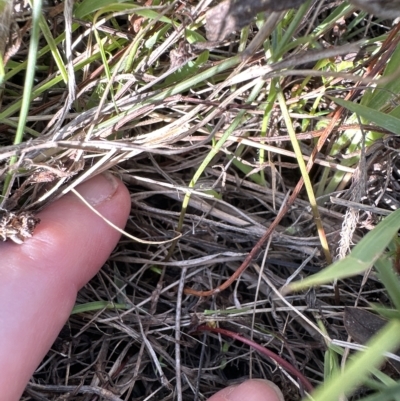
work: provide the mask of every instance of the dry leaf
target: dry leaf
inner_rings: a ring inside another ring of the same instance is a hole
[[[255,16],[262,11],[279,11],[300,6],[305,0],[286,0],[281,1],[273,0],[226,0],[211,9],[206,14],[206,23],[207,39],[211,41],[218,41],[222,40],[232,32],[241,29],[247,25],[249,25]]]
[[[206,13],[206,23],[207,39],[211,41],[220,41],[226,38],[229,34],[242,28],[250,24],[254,17],[261,12],[277,12],[301,6],[306,0],[226,0],[211,9]],[[393,19],[400,16],[400,0],[349,0],[350,3],[359,8],[380,17]]]
[[[363,10],[382,18],[394,19],[400,16],[400,0],[348,0],[351,4]]]
[[[363,309],[352,307],[346,307],[344,315],[344,324],[347,332],[357,343],[364,344],[383,327],[387,322],[386,320],[370,312]]]
[[[383,328],[388,321],[379,316],[363,309],[354,307],[345,307],[344,320],[344,325],[347,332],[353,339],[355,341],[360,344],[366,344],[370,338],[374,336],[377,332]],[[398,371],[400,371],[400,363],[395,360],[390,360],[391,365]],[[396,352],[396,356],[400,356],[400,352]]]
[[[9,0],[0,0],[0,56],[4,56],[5,51],[9,36],[10,27],[12,22],[12,10],[13,2]]]
[[[4,241],[9,239],[18,244],[23,243],[25,239],[32,237],[33,232],[36,226],[40,221],[40,219],[36,218],[32,213],[28,212],[15,213],[6,211],[3,211],[0,221],[0,238]]]

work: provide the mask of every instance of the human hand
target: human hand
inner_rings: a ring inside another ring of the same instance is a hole
[[[120,234],[92,212],[72,192],[52,204],[39,214],[41,222],[36,228],[34,236],[21,245],[10,243],[1,243],[0,290],[0,398],[5,401],[18,401],[30,377],[53,343],[68,318],[75,303],[77,291],[94,276],[107,259],[118,241]],[[130,197],[125,185],[108,174],[98,176],[77,187],[78,192],[104,216],[120,228],[124,226],[130,211]],[[274,384],[268,384],[264,381],[252,380],[223,390],[211,397],[209,401],[233,401],[246,399],[246,401],[282,401],[273,388]]]
[[[38,215],[41,220],[35,231],[34,236],[21,245],[8,242],[0,244],[1,259],[0,276],[0,399],[6,401],[18,401],[30,377],[53,343],[68,318],[75,303],[77,291],[92,278],[106,261],[119,239],[120,234],[91,211],[85,204],[72,193],[66,195],[49,206]],[[77,187],[78,192],[109,220],[121,228],[125,225],[130,209],[130,196],[126,186],[108,174],[98,176]]]

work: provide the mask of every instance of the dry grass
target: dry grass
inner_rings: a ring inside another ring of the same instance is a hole
[[[374,275],[365,280],[358,277],[281,299],[276,291],[291,280],[317,272],[339,255],[343,255],[388,211],[398,208],[398,140],[392,133],[336,106],[326,94],[357,101],[370,94],[366,86],[384,73],[399,40],[398,27],[369,17],[340,2],[310,2],[296,12],[272,14],[264,22],[260,15],[257,22],[265,36],[261,41],[255,24],[219,43],[205,42],[204,15],[209,6],[207,1],[163,2],[133,10],[122,2],[97,15],[95,10],[74,12],[71,34],[65,31],[64,3],[45,9],[41,30],[47,24],[49,37],[40,36],[35,83],[22,141],[14,140],[19,118],[30,31],[30,9],[17,3],[14,14],[19,28],[13,30],[15,51],[9,53],[0,113],[3,208],[15,211],[37,211],[84,180],[110,169],[128,185],[133,205],[126,231],[136,237],[160,244],[144,244],[124,237],[99,274],[79,293],[76,310],[29,384],[22,400],[203,400],[225,386],[249,377],[268,378],[282,388],[288,400],[299,400],[304,390],[284,369],[240,343],[223,336],[195,331],[200,325],[221,326],[265,346],[289,362],[316,385],[326,377],[325,338],[347,341],[343,317],[344,306],[367,307],[370,300],[389,301]],[[191,295],[189,290],[204,291],[215,289],[229,279],[241,265],[244,273],[225,290],[206,297]],[[271,226],[275,228],[245,267],[242,263]],[[386,113],[396,109],[397,89],[391,87],[392,95],[382,106]],[[299,158],[292,149],[297,145],[308,167],[308,175],[299,169]],[[364,204],[367,211],[347,207],[346,200]],[[298,184],[302,176],[310,181],[306,191]],[[356,398],[367,390],[361,388]]]

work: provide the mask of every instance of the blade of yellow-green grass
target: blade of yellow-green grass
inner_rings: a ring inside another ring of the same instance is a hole
[[[325,340],[327,347],[324,356],[324,381],[328,380],[340,371],[340,367],[339,358],[344,353],[342,348],[336,345],[331,343],[327,340]],[[329,338],[326,327],[325,327],[323,322],[318,318],[318,326],[323,334],[324,334],[326,339]]]
[[[325,233],[321,220],[317,204],[312,186],[298,141],[292,123],[282,90],[278,90],[277,96],[285,123],[291,140],[292,146],[294,150],[304,183],[312,210],[320,241],[328,264],[333,263]]]
[[[162,16],[154,10],[141,8],[139,9],[133,8],[133,10],[137,15],[151,19],[159,20],[159,21],[171,24],[174,23],[177,28],[180,24],[177,22],[172,20],[164,15]]]
[[[375,110],[382,110],[384,107],[392,102],[400,92],[400,79],[396,79],[384,84],[380,85],[378,80],[378,85],[372,89],[368,89],[365,94],[362,98],[360,104],[366,106]],[[396,72],[400,64],[400,46],[396,46],[396,48],[391,56],[389,61],[382,76],[383,77],[387,77]]]
[[[268,95],[264,112],[260,134],[261,138],[266,138],[270,120],[271,114],[275,103],[276,95],[277,94],[276,89],[278,78],[272,78],[270,85],[270,89]],[[266,160],[265,153],[267,152],[263,149],[259,149],[259,159],[260,165],[264,164]],[[267,185],[265,178],[265,176],[263,169],[260,173],[261,181],[260,185]],[[273,206],[275,209],[275,197],[273,197]],[[268,158],[270,161],[271,157],[270,152],[268,152]],[[274,183],[271,183],[272,188],[276,188],[275,187]],[[274,167],[275,166],[271,165],[271,172]],[[261,141],[261,145],[265,143],[264,141]],[[275,177],[275,175],[273,174],[270,176]]]
[[[29,44],[28,62],[26,70],[23,97],[21,107],[21,111],[19,116],[17,133],[13,144],[17,144],[21,143],[24,132],[25,125],[29,110],[31,99],[33,84],[35,77],[36,58],[39,42],[39,36],[40,30],[39,25],[42,14],[42,0],[37,0],[32,4],[31,2],[32,12],[32,27],[31,36]]]
[[[226,156],[228,160],[232,160],[232,164],[240,170],[243,174],[254,182],[258,185],[262,186],[266,186],[266,183],[262,169],[259,174],[255,172],[258,170],[253,167],[249,166],[241,161],[241,155],[247,148],[246,146],[241,144],[237,148],[234,155],[228,155]],[[260,165],[264,162],[260,154],[259,161]],[[242,136],[243,139],[247,136]],[[262,150],[264,149],[260,149],[260,151]]]
[[[388,114],[378,111],[366,106],[341,99],[335,98],[330,97],[331,100],[343,107],[353,112],[358,114],[362,117],[367,120],[375,123],[379,126],[386,129],[391,132],[400,135],[400,119]]]
[[[366,344],[369,349],[357,353],[353,359],[347,365],[343,372],[338,372],[329,380],[324,383],[313,392],[312,397],[313,401],[337,401],[341,395],[348,395],[364,382],[369,375],[372,368],[380,365],[385,359],[384,353],[394,351],[400,344],[400,321],[394,320],[390,322],[381,330]]]
[[[198,169],[190,182],[189,187],[194,187],[197,181],[203,173],[205,169],[224,144],[229,137],[234,131],[241,122],[245,114],[245,110],[239,113],[232,123],[206,157]],[[246,101],[246,104],[251,104],[259,93],[264,84],[263,82],[253,83],[255,82],[248,84],[245,87],[249,89],[252,85],[254,87],[251,93]],[[190,197],[190,193],[187,193],[183,203],[183,207],[187,207]],[[243,88],[240,89],[243,91]]]
[[[379,278],[385,287],[394,305],[396,310],[400,312],[400,281],[398,276],[394,271],[393,266],[393,262],[387,258],[381,257],[376,261],[374,265],[378,273]]]
[[[312,34],[314,41],[322,36],[329,31],[331,31],[338,21],[344,17],[349,15],[353,9],[353,8],[349,3],[345,2],[334,9],[330,12],[325,20],[319,23]]]
[[[307,0],[295,13],[293,19],[285,30],[281,41],[279,41],[279,46],[276,47],[274,51],[273,60],[276,61],[280,60],[283,56],[288,53],[287,48],[288,44],[292,43],[292,39],[296,30],[297,30],[301,23],[310,6],[311,0]]]
[[[136,14],[151,20],[151,23],[143,24],[138,32],[132,45],[130,53],[129,53],[124,66],[125,72],[131,72],[133,68],[133,62],[139,48],[142,44],[141,37],[145,38],[147,31],[159,21],[167,21],[168,19],[165,15],[167,8],[164,8],[160,14],[153,15],[154,11],[147,8],[143,9],[134,9]],[[172,22],[171,20],[159,29],[155,30],[153,34],[145,41],[145,48],[150,49],[161,38],[166,38],[168,30],[170,29]],[[191,44],[195,34],[197,37],[197,41],[204,41],[204,37],[186,27],[186,38]],[[180,22],[175,24],[179,27]],[[143,14],[139,13],[143,10]]]
[[[332,348],[328,348],[325,353],[324,358],[324,380],[327,380],[335,375],[339,370],[340,372],[340,365],[338,359],[338,355]]]
[[[376,380],[370,379],[366,381],[366,385],[371,388],[380,391],[384,390],[387,386],[392,386],[396,385],[397,382],[389,376],[376,368],[372,368],[371,372],[374,377],[375,378],[379,380],[379,382]],[[399,399],[400,395],[399,393],[397,399]],[[388,371],[390,375],[390,368]]]
[[[39,23],[40,28],[50,48],[53,58],[57,65],[59,71],[65,83],[69,82],[68,81],[68,75],[65,67],[65,63],[62,58],[57,47],[55,40],[52,35],[45,18],[43,15],[41,15]]]
[[[145,17],[151,19],[156,19],[163,22],[168,23],[172,23],[171,19],[159,13],[155,10],[148,7],[139,6],[135,4],[130,4],[126,3],[122,4],[114,3],[107,1],[108,4],[102,7],[98,7],[98,2],[95,3],[92,0],[91,2],[95,4],[98,15],[113,12],[123,12],[129,10],[140,16]],[[76,18],[83,18],[78,16],[80,10],[76,10],[74,14]],[[177,22],[176,25],[180,25]]]
[[[386,387],[380,390],[378,394],[374,394],[358,401],[396,401],[400,400],[400,383],[396,383],[396,384],[389,386],[391,387]]]
[[[18,144],[22,142],[26,121],[30,106],[33,85],[35,73],[36,59],[40,32],[39,23],[41,16],[42,0],[35,0],[35,4],[31,4],[32,10],[32,27],[29,48],[27,69],[24,84],[23,96],[16,134],[14,141],[14,144]],[[3,190],[3,196],[8,192],[8,187],[12,179],[12,175],[8,174],[5,179]],[[17,161],[16,157],[11,157],[9,164],[12,165]]]
[[[168,76],[165,80],[165,85],[170,85],[175,82],[179,82],[191,76],[196,75],[201,68],[208,62],[209,58],[209,51],[207,50],[200,54],[193,60],[185,64],[181,67],[175,72]],[[197,32],[187,28],[185,31],[185,37],[189,44],[203,42],[206,40]]]
[[[95,302],[90,302],[83,304],[75,305],[71,313],[71,315],[75,314],[88,312],[93,311],[97,311],[105,309],[119,309],[126,310],[132,307],[132,305],[127,304],[115,303],[107,301],[93,301]]]
[[[381,305],[373,303],[370,303],[370,307],[371,306],[373,311],[377,312],[379,314],[383,317],[389,320],[392,319],[396,319],[400,320],[400,310],[393,309],[387,308],[389,307],[384,307]]]
[[[294,16],[287,29],[285,29],[282,38],[278,41],[271,40],[271,62],[275,62],[281,59],[285,53],[282,49],[286,48],[287,43],[290,42],[296,29],[297,29],[301,22],[310,5],[310,0],[307,0],[294,14]],[[277,92],[276,90],[278,78],[273,78],[269,86],[268,96],[264,113],[260,135],[261,137],[265,137],[268,129],[270,118],[275,102]],[[271,162],[271,173],[272,181],[271,186],[273,190],[275,190],[276,172],[274,171],[275,167]],[[259,159],[260,165],[263,165],[266,161],[265,149],[259,149]],[[264,170],[260,170],[260,185],[266,186]],[[280,27],[285,21],[283,18],[278,25]],[[271,161],[271,155],[268,151],[268,160]],[[272,36],[275,37],[276,30],[273,31]],[[275,209],[275,204],[273,206]]]
[[[89,0],[84,0],[77,6],[75,11],[74,14],[75,17],[81,19],[90,14],[92,14],[97,11],[103,8],[112,4],[116,4],[130,1],[128,0],[95,0],[97,1]]]
[[[0,121],[4,124],[7,125],[16,129],[18,128],[18,121],[15,121],[11,119],[6,118],[2,119],[0,117]],[[25,128],[25,132],[33,137],[39,137],[41,134],[37,131],[27,126]]]
[[[104,70],[108,83],[110,83],[111,79],[111,73],[108,62],[106,54],[104,47],[104,39],[102,40],[97,30],[95,28],[94,33],[101,57]],[[110,86],[110,93],[113,100],[114,102],[114,93],[113,88],[114,87]],[[97,18],[95,17],[94,21],[96,22]]]
[[[361,273],[371,267],[384,251],[394,236],[398,231],[400,227],[400,210],[397,210],[388,216],[371,231],[358,243],[347,257],[334,263],[320,272],[300,281],[293,282],[283,289],[284,293],[302,290],[313,286],[329,283],[336,279],[341,279]]]

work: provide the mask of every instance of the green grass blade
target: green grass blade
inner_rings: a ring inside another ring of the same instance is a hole
[[[63,79],[66,84],[68,81],[68,76],[64,61],[63,60],[57,47],[57,45],[54,39],[46,21],[45,16],[41,15],[39,23],[40,28],[51,50],[53,58],[56,63],[60,73]]]
[[[385,359],[384,353],[393,351],[400,345],[400,321],[394,320],[389,323],[370,340],[367,344],[368,350],[360,352],[349,362],[343,372],[335,374],[332,378],[319,387],[312,395],[314,401],[337,401],[341,395],[349,395],[353,391],[368,377],[372,368],[380,365]]]
[[[19,117],[19,121],[14,144],[18,144],[22,142],[26,120],[28,115],[32,93],[33,83],[34,83],[36,62],[37,58],[36,57],[38,49],[40,29],[39,25],[41,17],[42,1],[38,0],[32,7],[32,29],[30,42],[26,75],[24,83],[23,100],[21,105],[21,109]]]
[[[130,0],[95,0],[97,1],[89,0],[85,0],[79,4],[76,8],[74,15],[77,18],[81,19],[85,17],[90,14],[94,14],[97,11],[112,4],[117,3],[121,3],[129,1]]]
[[[128,309],[132,307],[132,305],[127,304],[115,303],[107,301],[93,301],[95,302],[90,302],[83,304],[75,305],[71,313],[71,315],[75,314],[101,310],[106,309],[120,309],[124,310]]]
[[[331,98],[334,102],[343,107],[351,111],[360,115],[364,119],[375,123],[379,126],[386,129],[395,134],[400,135],[400,119],[388,114],[378,111],[366,106],[341,99],[335,98]]]
[[[385,388],[381,390],[380,390],[378,394],[374,394],[365,398],[364,398],[359,401],[389,401],[398,400],[399,395],[400,391],[400,383],[396,383],[396,384]]]
[[[332,377],[333,376],[339,371],[340,371],[340,365],[338,359],[338,355],[332,348],[328,348],[324,356],[324,376],[325,380]]]
[[[39,23],[41,17],[42,1],[38,0],[33,4],[31,4],[32,10],[32,23],[31,40],[30,38],[27,68],[24,85],[23,96],[17,129],[14,141],[14,145],[20,144],[23,139],[27,117],[28,115],[31,102],[32,91],[35,75],[35,71],[37,56],[39,41],[40,30]],[[3,195],[7,193],[8,187],[11,182],[12,176],[9,172],[6,177],[3,187]],[[17,158],[13,156],[10,160],[9,164],[12,165],[16,162]]]
[[[277,98],[279,102],[280,107],[290,138],[293,149],[296,155],[297,162],[303,179],[307,194],[311,207],[314,219],[318,232],[318,234],[323,251],[328,264],[332,262],[332,260],[324,229],[321,222],[321,218],[319,212],[313,188],[311,182],[299,143],[297,139],[285,100],[282,90],[280,89],[277,94]]]
[[[350,255],[345,258],[334,263],[322,271],[301,281],[298,281],[290,284],[283,290],[286,292],[303,290],[309,287],[329,283],[336,279],[341,279],[355,275],[360,273],[371,267],[384,251],[400,227],[400,210],[397,210],[388,216],[371,231],[355,246]]]
[[[380,305],[381,304],[370,303],[370,307],[371,306],[373,311],[374,311],[383,317],[389,320],[392,319],[396,319],[400,320],[400,310],[391,309]]]
[[[385,287],[397,311],[400,311],[400,282],[399,278],[394,271],[392,261],[384,257],[378,259],[375,263],[375,267],[378,272],[378,276],[381,281]]]
[[[365,94],[362,98],[360,102],[362,105],[367,106],[375,110],[381,110],[392,102],[395,103],[396,96],[400,93],[400,79],[396,79],[383,85],[379,85],[379,80],[377,87],[372,89],[368,89]],[[393,74],[397,71],[400,64],[400,46],[397,46],[392,55],[388,63],[382,76],[387,77]]]

